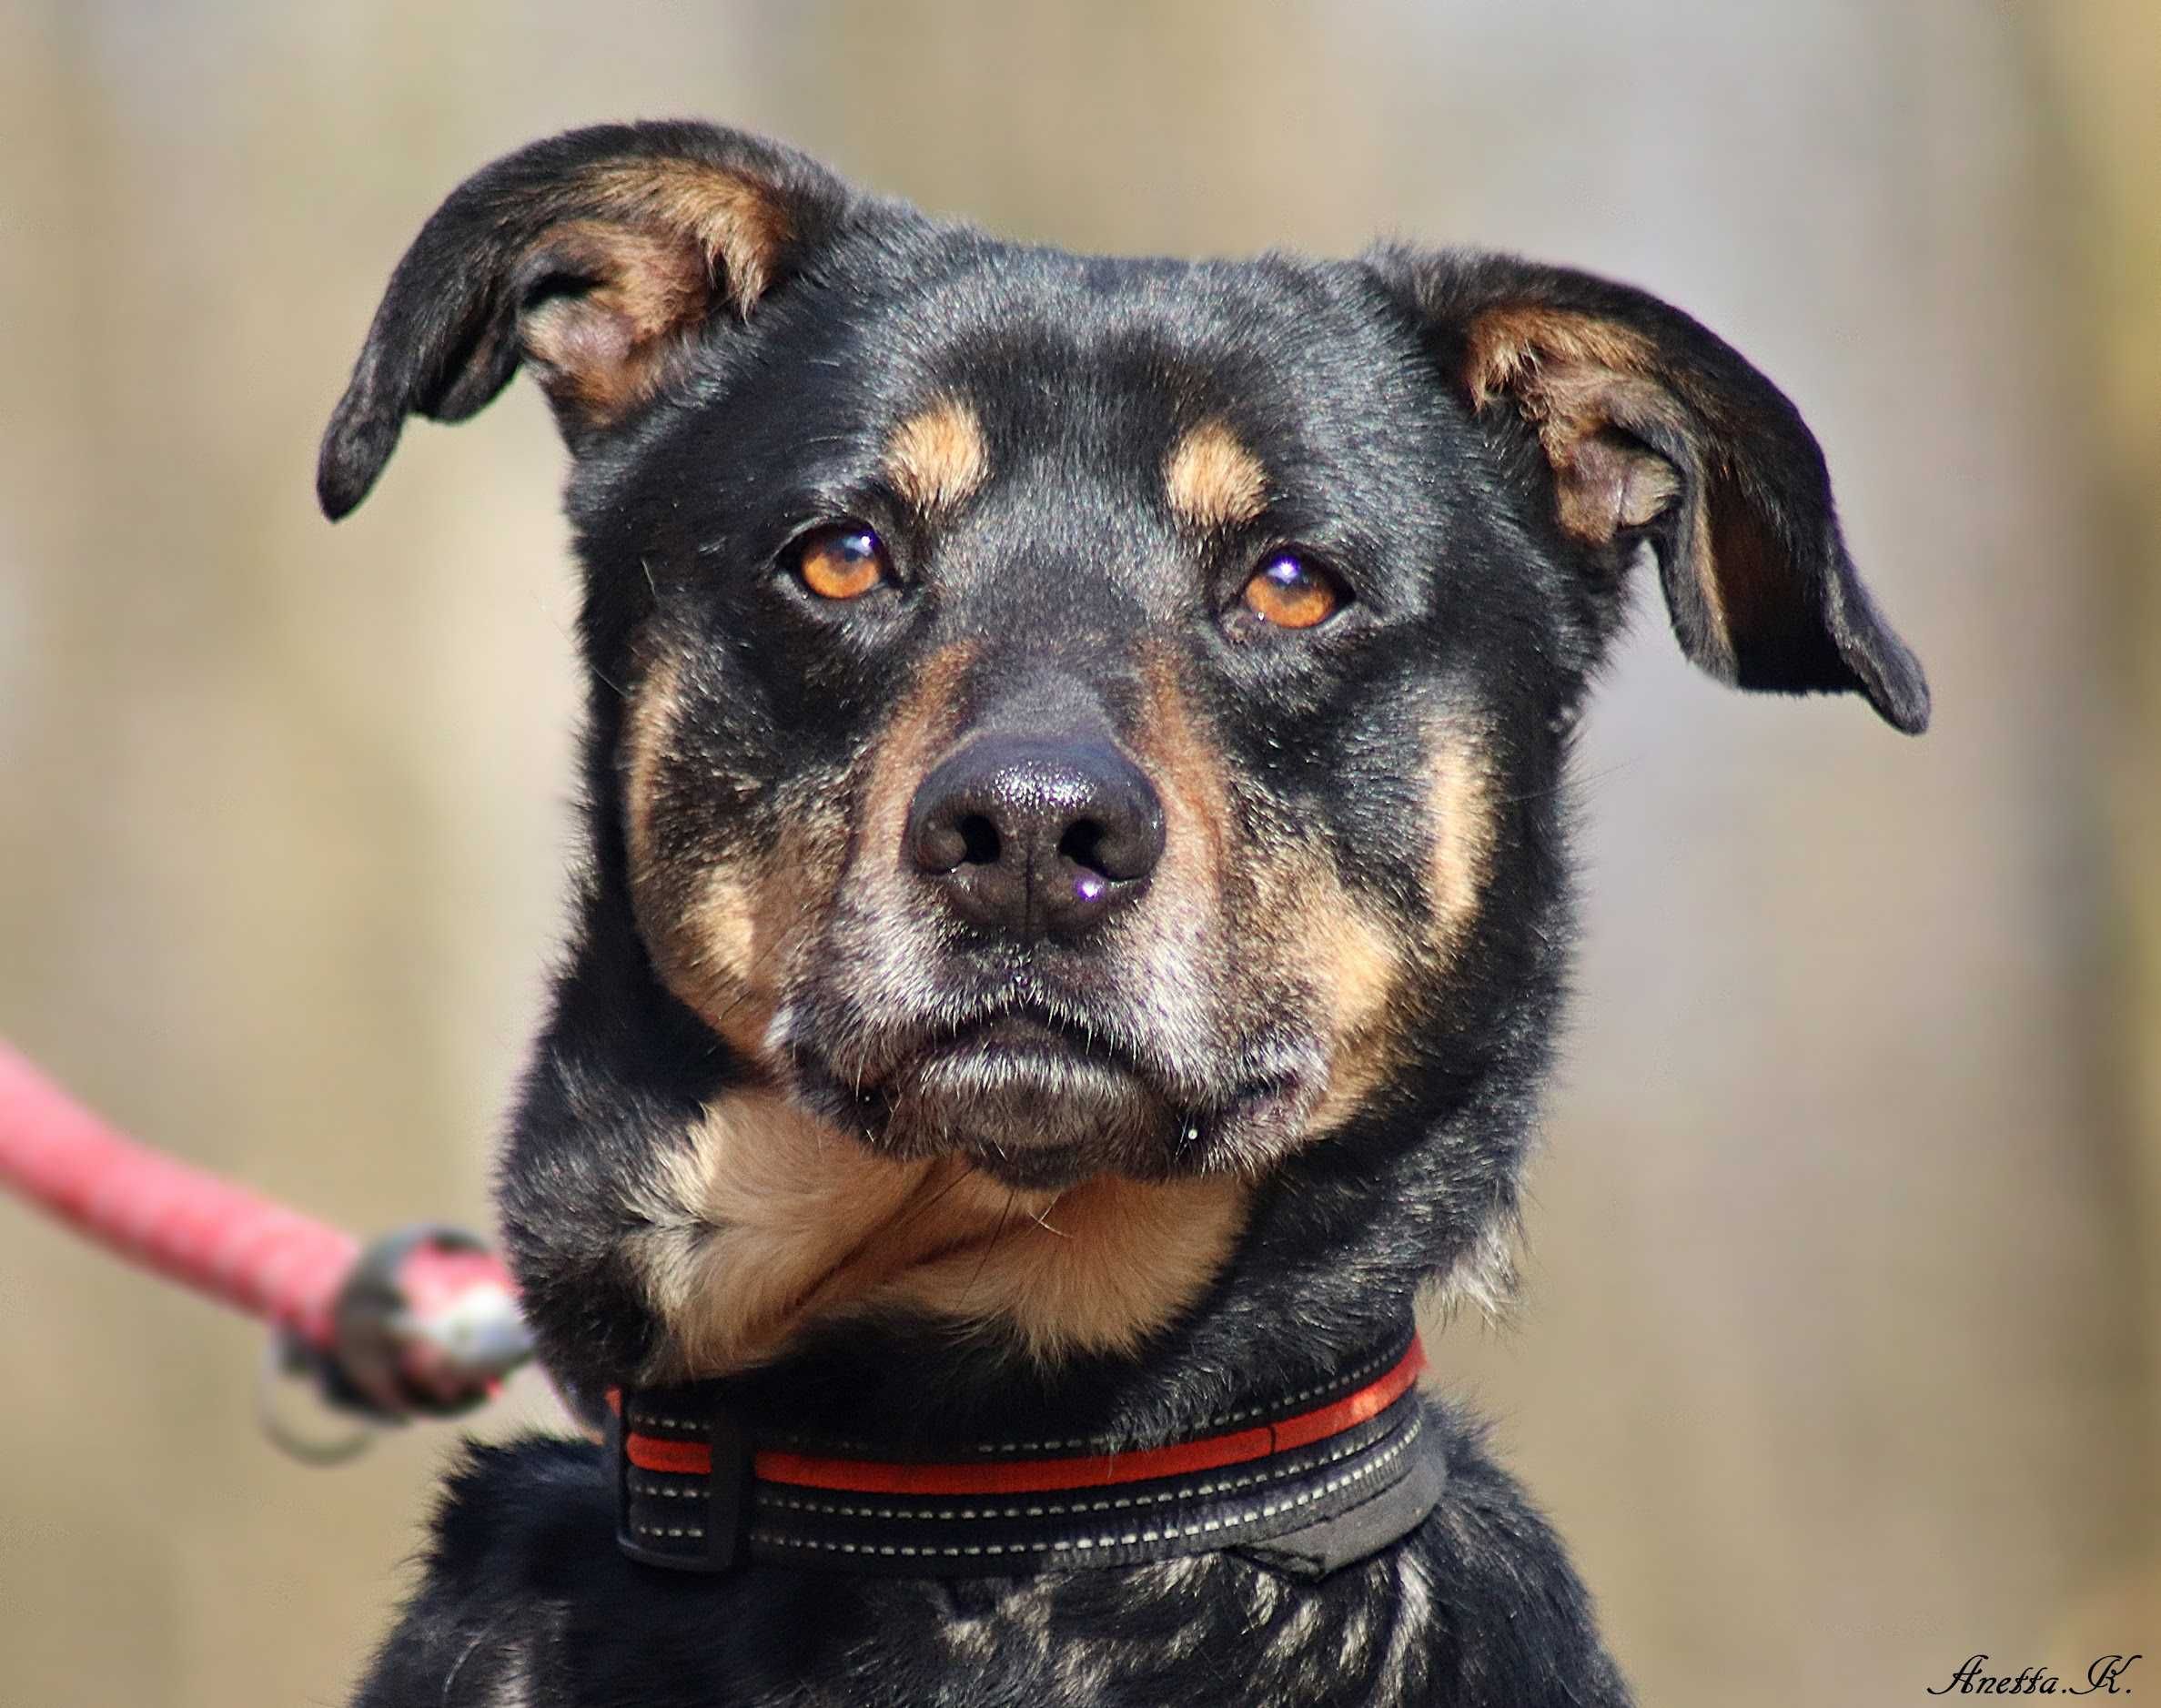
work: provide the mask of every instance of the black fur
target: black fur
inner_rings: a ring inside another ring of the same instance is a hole
[[[1057,1157],[1146,1179],[1236,1169],[1256,1182],[1244,1233],[1205,1291],[1137,1349],[1030,1359],[999,1328],[893,1310],[813,1322],[776,1359],[735,1375],[745,1409],[900,1448],[1036,1429],[1160,1441],[1234,1404],[1311,1381],[1372,1341],[1509,1228],[1562,985],[1570,924],[1562,775],[1578,703],[1623,614],[1631,561],[1652,554],[1684,649],[1743,688],[1861,691],[1901,729],[1926,721],[1922,675],[1853,578],[1816,445],[1784,397],[1694,321],[1635,290],[1504,258],[1385,250],[1364,262],[1106,260],[1015,246],[852,192],[787,150],[698,125],[575,132],[491,166],[444,204],[399,267],[323,450],[323,503],[342,515],[378,477],[409,411],[459,419],[509,380],[544,306],[609,283],[550,235],[562,221],[612,217],[578,185],[595,162],[692,159],[742,177],[787,215],[754,293],[724,278],[634,409],[599,421],[557,394],[575,457],[568,500],[587,578],[581,639],[591,685],[584,777],[592,841],[581,921],[501,1167],[503,1220],[529,1310],[550,1368],[584,1399],[667,1358],[670,1330],[631,1251],[648,1227],[653,1170],[707,1106],[745,1087],[773,1087],[899,1156],[922,1144],[896,1092],[855,1093],[839,1062],[892,1071],[1009,1004],[1131,1063],[1136,1123],[1114,1155],[1084,1131]],[[1461,1420],[1437,1404],[1428,1433],[1449,1468],[1442,1506],[1396,1549],[1308,1587],[1232,1558],[947,1585],[749,1571],[709,1582],[635,1567],[614,1553],[608,1484],[592,1449],[550,1441],[475,1451],[449,1485],[423,1585],[359,1693],[361,1703],[1150,1703],[1169,1702],[1621,1703],[1627,1698],[1558,1544]],[[884,718],[937,649],[965,644],[971,665],[952,708],[959,731],[1026,713],[1146,738],[1141,648],[1168,660],[1228,783],[1225,835],[1257,864],[1292,847],[1403,946],[1390,1073],[1325,1138],[1298,1140],[1333,1065],[1294,948],[1257,974],[1237,933],[1191,949],[1187,988],[1142,992],[1118,945],[986,945],[944,921],[853,917],[849,895],[807,897],[819,953],[796,957],[763,1060],[672,987],[631,888],[625,693],[661,652],[682,666],[665,796],[667,855],[699,874],[762,857],[822,800],[855,816]],[[1620,328],[1658,358],[1605,420],[1610,448],[1660,460],[1676,497],[1654,517],[1590,541],[1558,523],[1555,466],[1533,408],[1479,407],[1463,376],[1478,317],[1491,308],[1555,310]],[[1493,816],[1474,919],[1438,951],[1430,741],[1455,716],[1474,734]],[[978,416],[992,472],[955,517],[910,515],[878,474],[885,436],[926,398],[960,391]],[[1220,420],[1268,471],[1266,513],[1197,538],[1164,510],[1161,470],[1181,434]],[[787,573],[803,529],[842,516],[873,525],[894,549],[900,581],[855,610],[823,605]],[[1290,544],[1338,577],[1352,602],[1313,632],[1252,633],[1237,601],[1257,560]],[[1004,1155],[991,1099],[951,1111],[953,1143],[994,1172]],[[1080,1062],[1041,1068],[1012,1092],[1055,1128]],[[1740,540],[1744,582],[1706,592],[1705,542]],[[903,925],[922,934],[904,967],[886,939]]]

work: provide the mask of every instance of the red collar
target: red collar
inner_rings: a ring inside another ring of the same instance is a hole
[[[980,1574],[1067,1564],[1116,1564],[1232,1547],[1257,1548],[1380,1501],[1397,1520],[1389,1541],[1423,1518],[1439,1489],[1431,1475],[1418,1475],[1423,1412],[1413,1386],[1426,1361],[1417,1336],[1408,1329],[1327,1382],[1217,1419],[1192,1438],[1135,1448],[1101,1440],[970,1443],[963,1457],[939,1460],[848,1456],[817,1443],[747,1432],[711,1384],[610,1394],[620,1501],[619,1541],[628,1554],[650,1563],[710,1572],[743,1558],[921,1575]],[[1000,1501],[1116,1490],[1106,1498]]]

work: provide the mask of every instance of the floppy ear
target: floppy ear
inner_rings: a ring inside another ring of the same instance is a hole
[[[1880,615],[1860,581],[1840,535],[1823,454],[1792,403],[1736,352],[1686,315],[1648,294],[1582,274],[1499,256],[1384,248],[1368,258],[1372,269],[1415,316],[1443,366],[1477,411],[1511,408],[1534,430],[1552,472],[1558,526],[1596,551],[1652,542],[1675,633],[1688,657],[1714,676],[1748,690],[1859,692],[1897,729],[1918,733],[1929,721],[1929,692],[1919,663]]]
[[[808,158],[755,138],[695,122],[598,126],[538,142],[490,166],[461,185],[428,221],[395,270],[320,450],[317,489],[325,513],[337,520],[361,501],[391,454],[409,412],[448,422],[466,419],[495,397],[523,361],[532,366],[574,450],[628,417],[666,383],[685,352],[722,308],[742,317],[836,230],[851,206],[847,188]]]

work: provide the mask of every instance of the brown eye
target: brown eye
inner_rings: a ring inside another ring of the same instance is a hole
[[[1265,622],[1286,629],[1308,629],[1327,621],[1349,601],[1348,591],[1331,573],[1295,554],[1282,553],[1267,560],[1247,582],[1241,597],[1246,609]]]
[[[797,560],[797,574],[806,588],[820,598],[834,601],[851,601],[872,591],[890,578],[890,563],[884,548],[873,531],[857,525],[841,525],[818,531],[804,541]]]

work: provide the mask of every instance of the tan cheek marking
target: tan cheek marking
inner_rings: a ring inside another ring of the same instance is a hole
[[[785,826],[776,845],[752,857],[709,864],[693,849],[672,849],[653,822],[673,720],[672,688],[633,708],[626,761],[632,891],[640,927],[667,986],[750,1061],[769,1061],[770,1030],[797,962],[847,885],[860,896],[902,881],[896,856],[912,793],[947,724],[972,648],[958,645],[931,658],[891,719],[867,743],[872,761],[868,781],[859,792],[845,778],[818,778],[775,814]],[[857,851],[850,861],[851,829]]]
[[[681,663],[675,657],[663,656],[647,668],[627,713],[625,741],[627,760],[624,787],[626,844],[634,868],[650,866],[653,859],[652,822],[655,795],[668,744],[681,713]]]
[[[791,943],[836,877],[846,834],[838,803],[816,793],[786,815],[789,827],[779,845],[758,857],[710,864],[697,847],[672,846],[662,819],[672,741],[682,716],[681,661],[664,656],[647,669],[628,713],[622,762],[625,831],[632,899],[638,924],[664,984],[748,1059],[762,1060]]]
[[[712,865],[686,876],[650,881],[634,895],[640,926],[667,986],[750,1062],[767,1061],[769,1031],[783,985],[804,937],[829,902],[844,836],[836,814],[823,812],[798,824],[767,859]]]
[[[1336,1032],[1341,1039],[1359,1038],[1372,1032],[1390,1010],[1402,974],[1402,958],[1394,935],[1351,901],[1338,885],[1331,884],[1323,933],[1324,964],[1328,969]]]
[[[1445,723],[1431,737],[1428,803],[1431,853],[1428,882],[1434,947],[1445,957],[1455,954],[1472,925],[1491,875],[1498,830],[1492,765],[1478,737],[1452,723]]]
[[[1155,897],[1194,921],[1216,916],[1235,824],[1224,760],[1213,741],[1205,736],[1183,692],[1176,662],[1166,654],[1152,652],[1142,663],[1148,708],[1136,746],[1164,804],[1166,823],[1164,855],[1150,883]]]
[[[978,647],[972,641],[948,644],[924,661],[888,721],[869,744],[870,762],[857,827],[859,859],[868,862],[873,879],[889,873],[895,862],[910,804],[938,749],[951,730],[959,697]]]
[[[1187,956],[1205,956],[1219,917],[1235,936],[1234,961],[1222,976],[1244,986],[1247,1000],[1265,1000],[1287,985],[1310,993],[1328,1016],[1330,1080],[1307,1123],[1307,1137],[1339,1126],[1396,1064],[1404,956],[1398,933],[1352,902],[1321,847],[1288,839],[1268,846],[1243,845],[1222,756],[1203,733],[1178,685],[1175,663],[1156,655],[1143,668],[1148,689],[1146,757],[1165,803],[1169,835],[1151,892],[1174,923],[1169,926]],[[1238,874],[1235,895],[1227,893],[1227,876]]]
[[[712,870],[706,881],[702,894],[686,913],[682,925],[697,945],[698,990],[709,1006],[714,995],[728,991],[752,973],[757,955],[759,932],[751,883],[738,871],[723,867]]]
[[[1266,470],[1225,423],[1207,422],[1186,434],[1169,453],[1164,475],[1167,496],[1174,512],[1197,528],[1216,530],[1251,520],[1266,507],[1268,482]]]
[[[1034,1356],[1049,1362],[1082,1351],[1130,1350],[1195,1299],[1225,1262],[1245,1222],[1248,1193],[1241,1182],[1217,1177],[1146,1186],[1105,1177],[1063,1194],[1015,1192],[951,1159],[904,1162],[878,1157],[772,1093],[742,1093],[713,1106],[665,1162],[640,1209],[649,1226],[632,1238],[632,1255],[671,1340],[644,1375],[656,1381],[721,1374],[770,1359],[807,1324],[873,1307],[908,1304],[965,1325],[1009,1327]]]
[[[682,713],[681,661],[665,654],[647,668],[627,714],[623,771],[625,833],[632,901],[638,924],[665,985],[734,1044],[755,1056],[757,1038],[747,1027],[726,1024],[741,1005],[740,983],[757,961],[756,900],[750,874],[733,865],[703,870],[693,851],[669,847],[661,823],[666,769]]]
[[[1328,1085],[1308,1123],[1308,1137],[1327,1133],[1348,1119],[1391,1074],[1400,1058],[1405,959],[1398,934],[1352,901],[1331,874],[1316,884],[1308,940],[1331,1018]]]
[[[884,460],[887,476],[902,497],[924,515],[936,516],[960,507],[979,488],[989,471],[988,453],[979,419],[966,402],[948,397],[901,423],[890,439]]]

